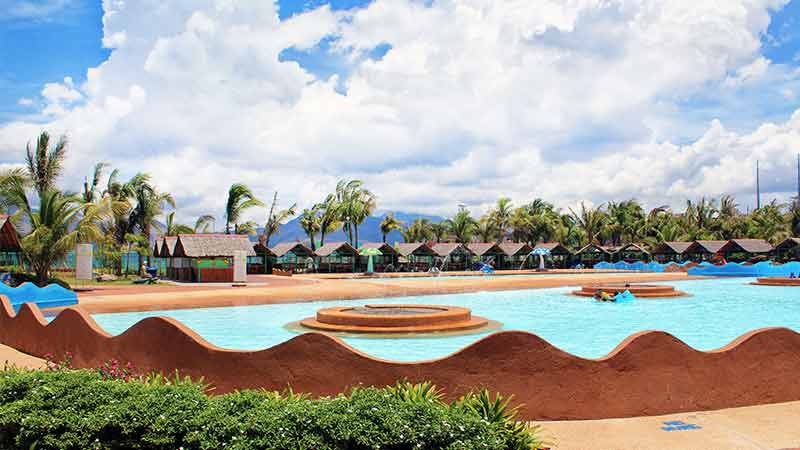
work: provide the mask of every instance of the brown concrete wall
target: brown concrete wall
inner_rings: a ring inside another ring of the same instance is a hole
[[[251,387],[281,390],[290,385],[295,391],[332,396],[355,384],[383,386],[404,378],[414,381],[431,380],[453,397],[480,386],[513,396],[524,405],[521,415],[527,419],[589,419],[651,415],[800,400],[800,334],[787,329],[767,329],[750,332],[718,351],[704,352],[694,350],[666,332],[645,332],[629,337],[604,359],[588,360],[561,351],[535,335],[512,331],[493,334],[443,359],[413,363],[395,363],[376,359],[354,350],[338,339],[321,334],[305,334],[271,348],[257,351],[230,351],[211,345],[181,323],[167,318],[146,318],[116,337],[103,331],[88,314],[77,308],[64,310],[49,326],[36,306],[24,305],[16,317],[5,297],[0,308],[0,342],[34,356],[74,354],[76,367],[94,367],[112,358],[133,362],[140,370],[170,372],[179,369],[182,374],[204,378],[222,392]]]

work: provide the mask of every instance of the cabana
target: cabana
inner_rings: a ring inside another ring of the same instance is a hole
[[[624,261],[630,263],[639,261],[648,262],[651,258],[651,254],[642,246],[635,243],[630,243],[618,248],[614,253],[612,258],[616,261]]]
[[[397,262],[400,255],[394,247],[386,243],[380,242],[362,242],[359,251],[366,249],[376,249],[380,251],[381,255],[372,256],[374,272],[382,272],[395,271],[397,267]],[[368,256],[359,255],[359,272],[367,272]]]
[[[175,258],[174,255],[175,246],[177,242],[177,236],[167,236],[163,238],[159,251],[159,255],[162,260],[165,261],[165,268],[166,277],[170,279],[190,278],[190,270],[188,261],[183,258]],[[189,274],[182,274],[179,272],[186,272]]]
[[[450,270],[452,271],[465,270],[470,267],[472,260],[475,255],[469,248],[459,243],[438,243],[431,248],[437,256],[441,259],[441,270]]]
[[[777,245],[774,250],[774,254],[777,260],[782,262],[793,261],[800,261],[800,238],[795,237],[791,237],[786,239]]]
[[[671,262],[675,262],[679,263],[684,261],[687,255],[687,249],[693,244],[690,242],[686,242],[666,241],[653,248],[651,254],[654,260],[659,263],[664,264]]]
[[[548,249],[550,252],[547,257],[550,261],[551,268],[567,268],[571,257],[572,253],[567,247],[557,242],[552,242],[550,243],[537,243],[533,249],[542,248]],[[538,267],[538,257],[530,263],[534,267]]]
[[[718,251],[725,256],[726,261],[741,262],[748,261],[754,258],[760,257],[762,259],[766,259],[773,250],[773,246],[765,240],[761,239],[731,239]]]
[[[723,256],[720,252],[721,248],[729,241],[715,240],[699,240],[693,242],[686,250],[687,257],[693,261],[698,262],[715,260]]]
[[[8,215],[0,215],[0,244],[0,266],[11,266],[15,267],[22,265],[22,251],[20,243],[19,234]]]
[[[274,267],[286,272],[293,273],[306,270],[313,266],[314,262],[314,252],[306,246],[298,242],[292,243],[284,243],[278,244],[271,248],[272,253],[276,256]]]
[[[591,268],[596,264],[602,262],[610,262],[612,258],[612,254],[614,250],[592,243],[590,243],[579,250],[574,254],[577,256],[578,260],[584,267]]]
[[[400,255],[399,263],[403,269],[410,271],[427,271],[433,266],[434,258],[438,255],[426,243],[402,243],[397,245],[396,249]]]
[[[253,248],[256,256],[249,256],[247,263],[247,274],[271,274],[273,265],[274,265],[276,258],[275,254],[267,247],[263,244],[259,242],[254,245]]]
[[[496,243],[470,243],[466,246],[471,252],[475,254],[480,262],[487,264],[494,268],[499,268],[503,266],[505,254],[502,248]]]
[[[188,260],[189,270],[180,271],[178,281],[201,282],[234,282],[234,255],[239,251],[244,251],[247,257],[256,255],[253,246],[247,235],[207,234],[182,234],[178,236],[173,255],[176,258],[184,258]]]
[[[317,267],[320,272],[339,273],[347,272],[352,273],[356,272],[358,257],[358,251],[347,242],[340,242],[336,243],[327,243],[316,250],[315,254],[317,261]]]
[[[151,264],[157,267],[157,272],[158,276],[162,277],[166,277],[167,259],[161,257],[161,247],[163,243],[163,238],[161,239],[156,239],[152,251],[152,262]]]
[[[527,264],[528,256],[533,250],[533,247],[524,243],[518,243],[507,242],[499,244],[499,246],[505,255],[502,260],[503,264],[497,268],[508,270],[514,270],[523,269],[523,264]]]

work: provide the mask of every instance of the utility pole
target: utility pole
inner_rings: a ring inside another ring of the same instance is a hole
[[[759,162],[757,159],[756,164],[756,191],[757,209],[761,209],[760,194],[760,175]]]

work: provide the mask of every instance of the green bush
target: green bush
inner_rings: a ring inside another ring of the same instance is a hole
[[[303,395],[250,390],[208,397],[202,384],[185,379],[150,376],[128,381],[104,378],[99,372],[80,370],[30,371],[11,369],[0,373],[0,449],[68,449],[206,449],[377,450],[471,450],[475,449],[520,450],[540,446],[534,432],[503,413],[481,414],[480,393],[446,405],[433,386],[402,383],[392,389],[358,388],[332,398],[313,399]],[[507,407],[500,398],[500,406]]]

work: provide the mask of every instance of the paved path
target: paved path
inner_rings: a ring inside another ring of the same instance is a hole
[[[538,422],[544,429],[544,435],[548,436],[554,450],[759,450],[795,449],[800,448],[800,401],[714,411],[676,414],[664,416],[583,421]]]
[[[39,369],[45,367],[45,360],[31,356],[18,351],[10,347],[0,344],[0,363],[3,367],[10,365],[20,367],[25,367],[35,369]]]

